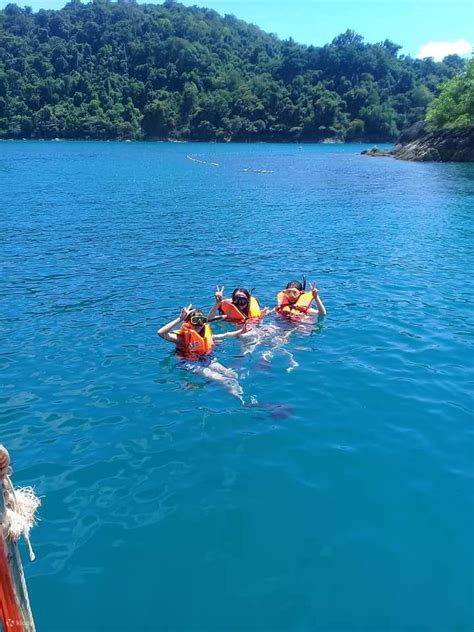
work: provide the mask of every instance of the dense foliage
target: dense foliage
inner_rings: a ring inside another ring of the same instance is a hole
[[[427,121],[438,128],[456,128],[470,125],[474,125],[474,59],[471,59],[466,66],[466,72],[451,79],[442,86],[440,96],[433,101],[428,110],[427,117]]]
[[[33,11],[10,3],[0,13],[0,138],[176,138],[206,140],[318,140],[322,138],[392,140],[400,131],[421,118],[443,82],[455,76],[464,66],[458,56],[450,56],[442,63],[399,56],[399,46],[388,40],[375,45],[363,43],[363,38],[350,30],[323,47],[303,46],[291,40],[283,41],[231,16],[222,17],[211,9],[187,8],[170,0],[161,5],[138,5],[132,0],[94,0],[88,4],[73,0],[62,9]]]

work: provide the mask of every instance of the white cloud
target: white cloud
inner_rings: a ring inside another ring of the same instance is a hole
[[[428,57],[432,57],[437,61],[441,61],[446,56],[452,54],[465,55],[471,53],[473,49],[473,45],[464,39],[460,39],[452,42],[429,42],[421,46],[416,58],[421,59]]]

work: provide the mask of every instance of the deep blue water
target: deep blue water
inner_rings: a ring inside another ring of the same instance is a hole
[[[168,631],[471,632],[474,624],[473,309],[474,165],[411,163],[360,157],[362,146],[173,144],[69,142],[1,142],[0,151],[1,320],[0,325],[0,439],[11,451],[17,485],[34,484],[43,498],[39,524],[31,536],[38,560],[24,563],[38,631]],[[217,349],[217,361],[238,373],[244,404],[223,387],[179,365],[169,344],[156,337],[156,330],[189,302],[209,309],[216,284],[253,287],[262,304],[273,306],[277,290],[303,272],[316,281],[329,314],[325,320],[294,331],[282,347],[270,337],[247,356],[235,339]]]

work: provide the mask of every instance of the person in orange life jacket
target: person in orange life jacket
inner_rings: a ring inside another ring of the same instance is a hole
[[[286,288],[277,295],[277,303],[276,312],[281,315],[289,317],[300,317],[307,314],[316,314],[320,316],[326,316],[326,309],[320,297],[318,289],[314,283],[310,283],[310,291],[306,293],[306,281],[304,278],[303,283],[296,281],[291,281],[287,284]],[[310,307],[313,301],[316,303],[317,309]]]
[[[186,357],[193,356],[197,357],[206,355],[211,353],[216,343],[218,344],[223,338],[240,335],[246,330],[245,326],[237,331],[217,335],[213,334],[208,319],[203,312],[189,305],[181,310],[179,317],[171,321],[158,330],[156,334],[164,339],[175,344],[177,353]],[[181,328],[175,332],[171,330],[181,324]]]
[[[247,288],[237,288],[232,292],[231,299],[224,299],[223,295],[224,285],[220,289],[218,285],[215,294],[215,303],[209,312],[208,319],[213,319],[218,311],[223,314],[225,319],[235,323],[243,323],[250,319],[258,319],[268,314],[270,310],[266,308],[261,309],[258,301]]]

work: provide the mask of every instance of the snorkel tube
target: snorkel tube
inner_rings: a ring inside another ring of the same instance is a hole
[[[225,320],[225,315],[217,315],[211,319],[207,320],[207,323],[211,323],[216,321]]]

